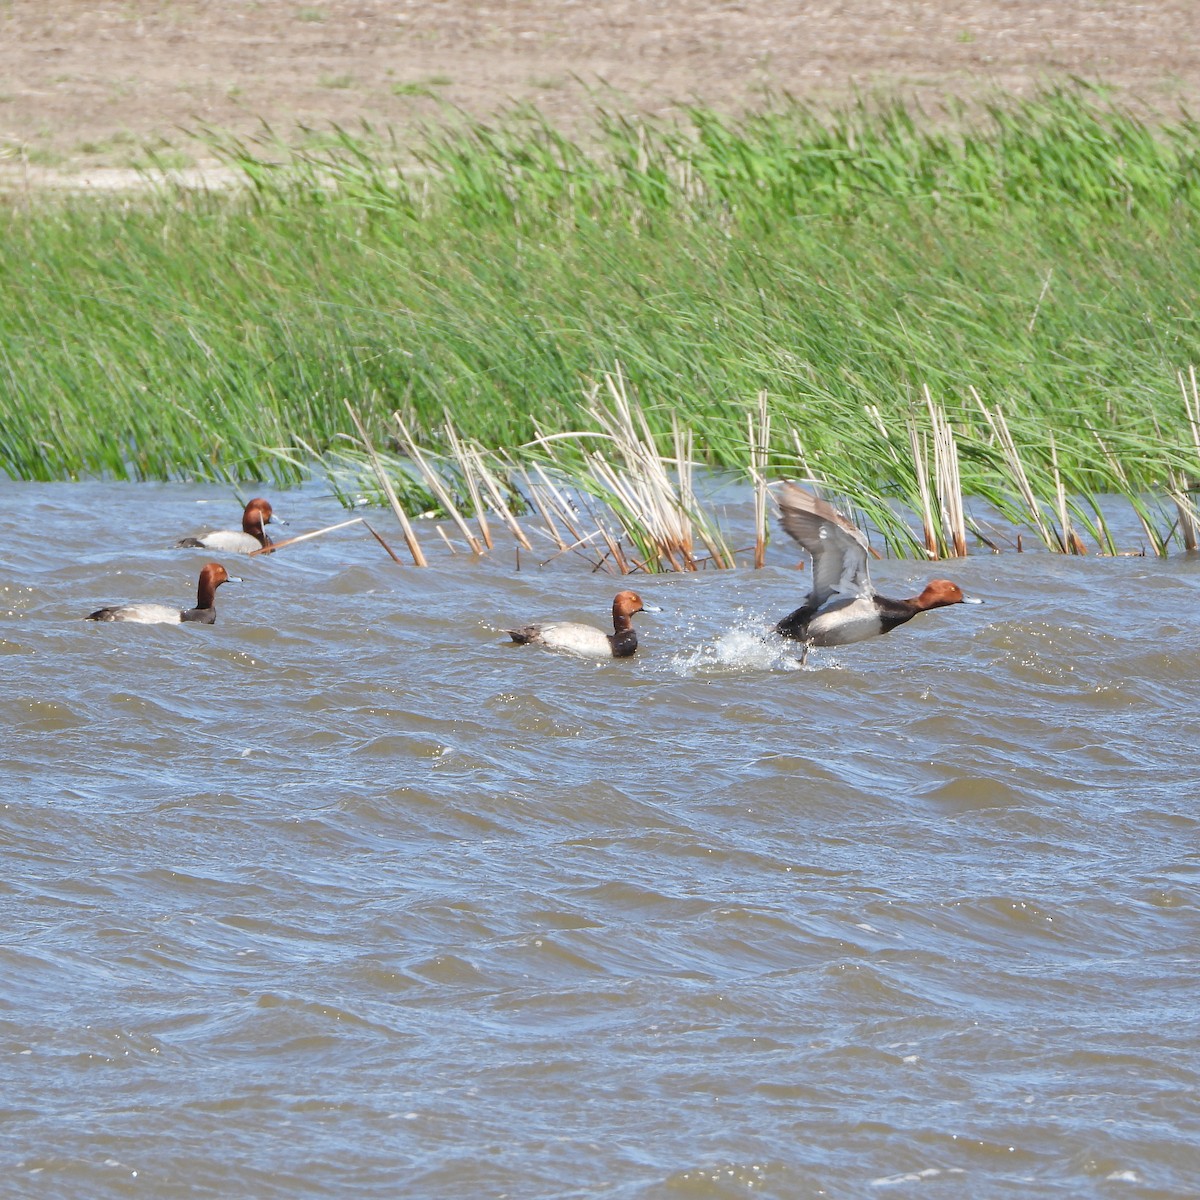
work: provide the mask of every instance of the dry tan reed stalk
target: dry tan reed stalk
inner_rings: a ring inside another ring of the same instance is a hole
[[[680,571],[688,568],[687,560],[680,561],[675,556],[671,538],[662,531],[662,514],[657,505],[658,498],[652,491],[649,495],[627,477],[620,474],[607,460],[596,454],[589,454],[584,456],[593,477],[631,514],[639,514],[650,531],[650,539],[661,557],[666,558],[672,569]]]
[[[559,520],[575,540],[572,544],[567,545],[555,527],[552,539],[557,541],[561,552],[568,550],[579,552],[579,548],[598,538],[608,538],[596,517],[589,509],[588,515],[596,524],[596,528],[589,534],[581,534],[579,527],[579,511],[559,490],[539,463],[536,468],[543,486],[534,485],[530,480],[532,496],[552,528],[555,524],[550,516],[551,512],[557,513]],[[593,569],[600,564],[594,561]],[[557,554],[545,561],[552,561]]]
[[[749,472],[754,485],[755,542],[754,553],[754,565],[757,570],[764,566],[768,531],[767,518],[767,473],[770,431],[770,414],[768,406],[768,392],[764,389],[758,393],[758,423],[756,428],[753,414],[747,414],[749,457]]]
[[[1194,552],[1200,544],[1200,517],[1194,504],[1189,498],[1186,491],[1187,483],[1186,477],[1172,470],[1170,474],[1171,486],[1167,493],[1176,506],[1178,514],[1178,527],[1185,550]]]
[[[1196,369],[1194,365],[1189,368],[1190,394],[1188,384],[1184,379],[1182,371],[1178,375],[1193,441],[1199,459],[1200,457],[1200,387],[1198,387]]]
[[[631,538],[652,556],[675,570],[694,570],[693,531],[688,505],[692,503],[690,438],[675,421],[673,431],[677,485],[673,485],[667,467],[668,460],[661,457],[643,411],[632,406],[618,365],[617,374],[604,376],[612,407],[600,403],[598,387],[591,390],[589,412],[614,450],[622,465],[609,461],[599,450],[583,454],[588,476]],[[623,552],[613,557],[625,571],[628,565]]]
[[[1038,298],[1027,326],[1027,332],[1032,333],[1043,302],[1050,287],[1053,274],[1053,268],[1048,270]]]
[[[560,520],[570,535],[578,541],[583,537],[576,525],[577,513],[545,473],[541,465],[535,467],[543,484],[534,486],[534,494],[538,499],[544,512],[557,512]],[[558,537],[557,529],[554,536]]]
[[[494,547],[482,499],[469,453],[463,444],[450,418],[449,412],[443,409],[445,433],[452,452],[458,463],[463,478],[466,484],[480,533],[488,550]]]
[[[813,469],[807,458],[799,432],[795,427],[791,427],[789,431],[794,445],[797,461],[800,468],[800,478],[820,486],[824,483],[823,476]]]
[[[691,569],[695,569],[693,552],[694,546],[692,525],[685,515],[696,510],[697,506],[693,483],[694,457],[694,435],[691,429],[684,431],[679,423],[677,410],[672,410],[672,436],[676,474],[677,511],[680,517],[681,549],[686,561],[692,564]],[[649,444],[654,445],[647,428],[646,433]]]
[[[435,524],[435,530],[442,539],[450,551],[452,555],[456,555],[458,552],[440,524]]]
[[[392,417],[403,444],[431,491],[453,521],[474,553],[483,555],[484,547],[471,531],[461,513],[455,504],[439,473],[430,465],[411,434],[399,411],[394,411]]]
[[[362,519],[364,525],[369,532],[395,562],[399,565],[404,565],[402,561],[395,553],[390,546],[380,534],[364,519]]]
[[[402,507],[373,444],[357,414],[347,400],[343,402],[359,434],[377,479],[401,527],[411,556],[415,566],[427,568],[428,564],[407,516]]]
[[[519,473],[525,484],[525,490],[530,503],[536,508],[546,526],[545,533],[558,547],[560,551],[567,550],[568,546],[550,512],[548,505],[544,503],[539,489],[535,486],[526,469],[520,468]]]
[[[295,536],[261,547],[249,552],[249,557],[273,552],[282,548],[312,539],[330,532],[341,529],[359,523],[365,523],[364,518],[358,517],[317,530]]]
[[[1001,408],[998,404],[993,412],[985,406],[975,389],[971,387],[971,392],[1000,447],[1007,466],[1027,511],[1045,545],[1052,550],[1058,545],[1058,540],[1048,526],[1040,506],[1036,498]]]
[[[597,529],[575,543],[568,545],[564,544],[558,551],[547,559],[542,561],[539,565],[544,566],[553,561],[564,553],[575,551],[595,539],[602,536],[602,531]],[[594,560],[588,559],[589,563]]]
[[[1200,545],[1200,515],[1195,504],[1188,496],[1189,481],[1183,473],[1172,471],[1170,475],[1171,487],[1169,494],[1178,511],[1180,535],[1186,550],[1195,551]],[[1186,380],[1182,371],[1177,373],[1193,444],[1198,460],[1200,460],[1200,388],[1197,381],[1196,367],[1191,365]]]
[[[732,565],[729,552],[718,532],[704,516],[695,496],[693,434],[672,417],[673,458],[660,453],[644,412],[631,401],[618,365],[617,373],[605,376],[608,404],[601,401],[601,385],[593,385],[588,394],[588,411],[599,429],[538,436],[531,444],[547,454],[555,471],[572,480],[572,487],[580,501],[587,495],[602,503],[621,528],[616,537],[586,501],[582,505],[608,549],[601,560],[623,571],[667,568],[679,571],[697,569],[695,542],[698,537],[715,565]],[[524,473],[531,503],[538,511],[561,551],[569,543],[559,527],[566,527],[576,547],[590,540],[579,528],[580,507],[565,498],[543,469],[539,468],[540,485]],[[557,447],[585,439],[595,439],[611,450],[582,450],[582,473],[577,459],[562,460]],[[645,560],[630,559],[620,542],[625,536],[638,547]]]
[[[560,547],[560,554],[564,550],[573,550],[578,553],[579,548],[597,539],[602,540],[607,549],[595,559],[587,558],[592,564],[593,572],[600,569],[624,573],[624,558],[620,548],[599,517],[590,507],[585,496],[580,496],[580,506],[573,505],[569,499],[560,492],[539,464],[537,470],[545,485],[545,492],[539,492],[543,504],[557,513],[560,520],[575,540],[572,545]],[[584,514],[595,527],[588,535],[580,532],[580,518]],[[611,557],[614,566],[605,565]],[[559,555],[554,554],[548,562]]]
[[[935,486],[938,494],[944,541],[947,547],[952,545],[954,556],[963,557],[967,555],[965,522],[958,452],[953,430],[942,406],[934,404],[927,385],[924,393],[933,431]]]
[[[921,505],[919,514],[922,522],[926,552],[931,559],[937,559],[939,555],[938,543],[933,519],[931,493],[929,487],[927,469],[927,458],[924,435],[918,428],[915,419],[911,418],[907,421],[914,471]]]
[[[1059,545],[1063,553],[1068,552],[1070,524],[1066,503],[1065,488],[1062,481],[1058,463],[1055,438],[1051,430],[1050,439],[1051,468],[1055,487],[1056,499],[1056,506],[1060,524]]]
[[[868,418],[876,429],[885,440],[890,443],[891,439],[890,433],[883,419],[880,411],[877,405],[873,404],[865,404],[864,411]]]
[[[625,463],[626,473],[619,478],[615,468],[596,453],[589,456],[595,472],[622,501],[630,515],[640,518],[656,548],[675,570],[695,569],[691,554],[692,534],[691,524],[679,496],[673,487],[642,410],[635,414],[627,393],[623,375],[618,367],[617,373],[604,376],[613,407],[610,411],[600,404],[595,394],[589,411],[609,437]]]
[[[497,513],[521,546],[532,552],[532,546],[527,536],[506,501],[498,479],[485,462],[482,454],[477,447],[472,447],[468,452],[479,476],[482,480],[487,491],[492,508]]]
[[[1166,538],[1161,537],[1150,522],[1142,505],[1129,483],[1128,475],[1114,453],[1110,449],[1089,420],[1085,425],[1092,434],[1106,460],[1121,484],[1126,498],[1130,503],[1142,526],[1148,540],[1154,549],[1156,555],[1165,556],[1167,552]]]
[[[1086,548],[1071,524],[1065,489],[1061,476],[1058,462],[1055,438],[1052,431],[1050,437],[1051,462],[1056,494],[1056,503],[1061,532],[1060,544],[1063,552],[1079,555],[1086,555]]]

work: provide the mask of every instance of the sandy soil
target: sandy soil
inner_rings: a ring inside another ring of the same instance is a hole
[[[970,97],[998,87],[1018,93],[1072,73],[1109,83],[1122,95],[1159,112],[1200,101],[1200,4],[1195,0],[769,0],[493,0],[308,0],[0,0],[0,155],[5,173],[41,183],[59,176],[106,178],[101,168],[127,168],[144,156],[145,145],[171,143],[167,161],[184,166],[198,153],[179,130],[205,123],[250,132],[264,119],[291,137],[299,124],[319,128],[363,118],[400,127],[436,110],[430,94],[483,115],[510,100],[531,100],[556,119],[570,122],[590,105],[587,88],[603,81],[623,94],[623,103],[656,112],[693,97],[727,109],[753,104],[766,89],[783,89],[821,103],[840,100],[857,88],[896,91],[935,109],[947,93]]]

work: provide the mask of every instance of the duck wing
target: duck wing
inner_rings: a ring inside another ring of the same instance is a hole
[[[867,560],[867,541],[862,532],[824,500],[792,483],[783,484],[776,497],[780,507],[782,528],[811,555],[813,563],[813,583],[806,607],[818,608],[834,595],[848,599],[872,596]]]

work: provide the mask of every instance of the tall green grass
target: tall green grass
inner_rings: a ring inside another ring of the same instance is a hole
[[[1187,117],[1147,125],[1082,85],[935,121],[906,106],[862,103],[827,116],[786,100],[735,121],[698,107],[656,124],[598,107],[593,135],[572,139],[527,109],[478,123],[455,115],[398,143],[371,129],[338,132],[317,156],[292,150],[266,133],[254,142],[204,135],[246,186],[200,193],[159,186],[119,198],[16,196],[0,206],[0,470],[19,478],[296,478],[344,444],[347,400],[381,440],[396,408],[420,437],[434,438],[446,412],[466,438],[511,448],[541,433],[575,429],[585,417],[588,386],[620,361],[654,433],[666,439],[676,418],[693,431],[698,454],[712,465],[747,469],[746,414],[766,390],[773,418],[768,467],[794,471],[796,438],[824,474],[870,495],[915,496],[912,468],[898,451],[928,388],[959,432],[965,490],[1000,497],[1000,458],[976,399],[1000,407],[1048,497],[1053,495],[1050,431],[1060,476],[1074,493],[1186,486],[1198,468],[1175,372],[1199,359],[1200,128]]]

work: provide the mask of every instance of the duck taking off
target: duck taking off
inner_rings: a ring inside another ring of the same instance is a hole
[[[778,492],[782,528],[808,552],[812,559],[812,588],[803,605],[777,623],[774,631],[784,637],[804,643],[803,662],[810,648],[848,644],[884,634],[929,609],[980,600],[967,599],[957,585],[947,580],[932,580],[918,596],[910,599],[894,599],[878,595],[869,580],[867,540],[862,532],[824,500],[789,482]]]

